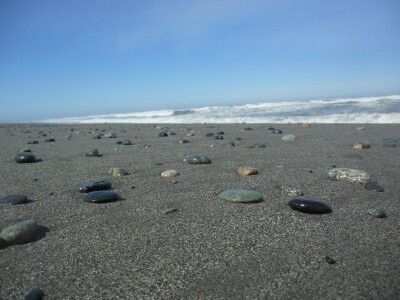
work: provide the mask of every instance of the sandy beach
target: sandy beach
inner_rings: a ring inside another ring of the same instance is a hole
[[[33,202],[16,205],[0,204],[0,230],[24,220],[32,219],[49,229],[44,237],[32,243],[5,246],[0,249],[0,299],[23,299],[34,287],[43,290],[46,299],[397,299],[400,295],[400,171],[400,147],[384,147],[383,138],[400,139],[400,125],[348,124],[344,125],[314,124],[308,129],[296,124],[163,124],[164,129],[155,128],[154,124],[97,124],[93,125],[3,124],[0,128],[0,198],[10,194],[24,194]],[[101,204],[84,202],[78,188],[84,180],[111,179],[113,190],[121,196],[122,200]],[[297,188],[307,196],[318,197],[333,209],[329,214],[307,214],[292,209],[287,203],[291,197],[281,193],[281,186]],[[384,188],[383,192],[368,190],[359,183],[328,179],[328,172],[336,166],[365,171]],[[257,203],[230,203],[217,198],[223,190],[241,188],[262,193],[264,201]],[[14,159],[17,152],[28,148],[42,161],[32,163],[17,163]],[[191,155],[206,155],[212,160],[211,164],[190,165],[183,159]],[[237,170],[241,165],[257,168],[259,174],[239,177]],[[281,134],[272,134],[271,125],[297,137],[294,141],[284,141]],[[108,170],[114,167],[124,168],[130,174],[120,177],[109,177]],[[175,183],[159,175],[170,168],[178,171]],[[386,212],[387,218],[375,218],[366,212],[372,208],[380,208]],[[102,157],[86,157],[85,152],[96,147]],[[97,134],[115,132],[118,137],[94,139]],[[354,149],[353,143],[368,142],[370,149]],[[221,141],[205,135],[224,131]],[[129,138],[133,145],[122,145],[115,142]],[[194,128],[194,136],[187,136],[186,128]],[[167,137],[160,137],[166,126],[170,129]],[[178,209],[166,215],[165,209]],[[55,138],[55,142],[44,142],[49,138]],[[35,139],[39,144],[26,144]],[[252,147],[263,143],[265,148]],[[326,256],[335,261],[328,264]],[[189,143],[179,143],[185,137]]]

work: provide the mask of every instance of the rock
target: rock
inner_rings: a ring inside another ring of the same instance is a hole
[[[167,137],[168,135],[168,133],[166,132],[161,132],[161,134],[160,132],[158,136],[161,137]]]
[[[383,141],[383,146],[385,147],[389,147],[393,148],[397,147],[397,139],[389,138],[384,138]]]
[[[122,145],[132,145],[132,143],[130,139],[125,139],[121,141],[120,141]]]
[[[88,193],[84,195],[83,200],[87,202],[94,203],[103,203],[116,201],[120,199],[120,197],[117,193],[113,191],[108,191],[103,190],[99,191],[93,191]]]
[[[42,289],[34,288],[26,295],[24,299],[27,300],[42,300],[45,295],[45,293],[41,290]]]
[[[302,196],[305,194],[300,190],[292,187],[286,186],[280,186],[280,191],[282,195],[287,196],[294,197],[298,196]]]
[[[376,218],[385,218],[386,216],[386,215],[385,211],[381,209],[371,208],[367,210],[368,214]]]
[[[282,140],[285,141],[289,141],[291,142],[295,140],[296,138],[296,136],[292,134],[286,134],[282,136]]]
[[[215,137],[214,135],[214,139],[218,140],[222,140],[225,138],[221,135],[216,135]]]
[[[178,211],[178,209],[176,208],[170,208],[165,210],[164,209],[163,214],[165,214],[165,215]]]
[[[251,149],[258,148],[266,148],[266,145],[265,144],[257,143],[255,144],[254,144],[248,147]]]
[[[283,130],[279,129],[274,129],[272,132],[272,134],[283,134]]]
[[[213,133],[209,132],[211,133],[206,133],[205,135],[206,137],[210,137],[214,136],[214,133]]]
[[[104,137],[109,138],[116,138],[117,137],[116,133],[112,132],[109,132],[105,134],[104,133]]]
[[[224,135],[224,132],[223,131],[219,131],[215,134],[220,135]]]
[[[358,127],[355,129],[360,130],[365,130],[365,127]]]
[[[179,142],[182,144],[190,142],[189,141],[189,140],[185,138],[183,140],[182,138]]]
[[[288,205],[294,210],[296,210],[304,213],[317,214],[322,214],[329,213],[332,211],[330,207],[326,204],[322,202],[321,202],[319,198],[311,197],[298,197],[291,199],[288,203]]]
[[[32,163],[37,161],[35,155],[31,152],[20,152],[19,154],[18,152],[15,158],[15,161],[18,163]]]
[[[27,220],[15,224],[8,227],[4,229],[0,232],[0,238],[4,241],[9,245],[14,245],[28,243],[36,241],[44,237],[45,236],[46,228],[38,224],[33,220]]]
[[[211,164],[211,159],[209,157],[202,155],[193,155],[195,156],[190,156],[184,159],[184,161],[188,162],[190,164]]]
[[[370,148],[370,144],[366,142],[359,142],[355,144],[354,143],[353,148],[358,149],[368,149]]]
[[[118,177],[127,175],[129,174],[126,170],[121,168],[115,167],[116,168],[111,168],[108,172],[109,175],[114,177]]]
[[[175,136],[177,134],[175,132],[171,131],[170,131],[167,133],[171,136]]]
[[[30,148],[24,148],[26,149],[23,149],[19,152],[32,152]]]
[[[337,262],[335,260],[328,256],[325,256],[325,261],[329,264],[334,264]]]
[[[189,136],[194,136],[195,134],[195,130],[191,128],[187,128],[186,130],[185,128],[186,135]]]
[[[258,174],[258,170],[255,168],[244,166],[242,166],[238,168],[237,173],[241,176],[248,176]]]
[[[163,171],[161,174],[162,177],[174,177],[180,174],[175,170],[165,170],[167,171]]]
[[[85,154],[85,156],[90,157],[100,157],[103,155],[101,154],[100,153],[98,149],[93,149],[88,151]]]
[[[250,203],[260,202],[263,201],[263,195],[260,193],[252,190],[238,189],[229,189],[231,190],[226,190],[219,194],[219,198],[225,201],[231,202]]]
[[[369,181],[370,177],[366,172],[360,170],[345,168],[340,168],[336,167],[338,168],[334,168],[329,171],[328,176],[330,179],[337,180],[345,180],[351,182],[357,182],[363,184],[367,183]]]
[[[83,193],[88,193],[94,191],[105,190],[110,189],[112,184],[111,183],[109,180],[105,179],[99,179],[101,180],[89,181],[85,181],[82,183],[80,188],[79,191]]]
[[[28,141],[27,144],[39,144],[39,141],[35,140],[31,140],[33,141]]]
[[[49,143],[54,143],[56,141],[55,138],[47,138],[49,139],[45,139],[44,142]]]
[[[381,186],[380,186],[378,182],[374,181],[368,181],[364,184],[364,188],[368,190],[379,192],[383,192],[384,190],[385,189]]]
[[[273,127],[269,127],[266,129],[271,131],[276,129]]]
[[[14,205],[21,204],[25,204],[30,202],[30,201],[27,196],[20,194],[9,194],[2,198],[1,203],[6,204]]]
[[[302,126],[304,128],[310,128],[311,126],[311,124],[307,123],[303,123]]]
[[[92,137],[94,139],[101,139],[102,137],[103,136],[99,134]]]

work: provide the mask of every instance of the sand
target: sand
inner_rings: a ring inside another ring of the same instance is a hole
[[[49,125],[43,124],[5,125],[0,125],[0,197],[13,193],[23,193],[35,202],[23,205],[0,205],[0,230],[19,221],[32,218],[50,229],[44,238],[32,243],[8,247],[0,250],[0,299],[21,299],[34,287],[42,288],[48,299],[341,299],[395,299],[400,297],[400,184],[400,146],[389,148],[381,146],[383,137],[400,138],[400,125],[363,125],[366,130],[356,130],[361,125],[316,125],[306,129],[296,124],[271,125],[297,136],[294,142],[281,141],[282,135],[275,135],[266,129],[272,124],[241,124],[187,125],[168,125],[177,135],[158,138],[159,130],[148,124]],[[121,201],[103,204],[83,202],[79,187],[83,180],[107,178],[107,171],[113,167],[123,167],[130,175],[112,179],[114,190],[124,197]],[[300,188],[306,195],[319,197],[333,208],[332,214],[312,215],[292,210],[287,204],[290,197],[280,195],[274,187],[278,184]],[[327,174],[332,165],[363,170],[385,187],[385,192],[367,191],[361,184],[327,179]],[[253,189],[263,194],[265,201],[253,204],[228,203],[218,199],[218,193],[229,188]],[[14,155],[23,148],[29,148],[44,161],[30,164],[16,164]],[[208,155],[213,163],[206,165],[191,165],[183,162],[184,156],[193,154]],[[104,138],[97,140],[91,138],[90,128],[107,129],[117,133],[117,139]],[[180,174],[175,185],[160,176],[161,171],[175,168]],[[55,143],[26,144],[29,140],[38,139],[40,129],[55,139]],[[258,168],[259,174],[245,177],[237,175],[239,165]],[[369,208],[380,208],[386,210],[387,218],[377,220],[366,213]],[[186,137],[183,128],[195,128],[197,134],[186,144],[180,144],[179,139]],[[225,139],[220,141],[205,137],[205,132],[225,131]],[[84,152],[98,147],[103,157],[85,157]],[[353,143],[366,141],[372,145],[370,149],[353,149]],[[132,146],[116,145],[116,141],[125,138],[132,139]],[[254,143],[266,143],[266,149],[247,148]],[[236,137],[241,137],[236,146],[223,146]],[[337,263],[329,265],[325,260],[327,254]],[[178,208],[167,216],[162,212],[169,208]],[[253,127],[252,131],[240,131],[246,127]]]

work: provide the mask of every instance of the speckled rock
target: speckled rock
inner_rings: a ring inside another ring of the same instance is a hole
[[[263,201],[263,195],[257,191],[241,189],[229,189],[231,190],[226,190],[219,194],[219,199],[230,202],[248,203],[252,203],[259,202]]]
[[[46,228],[40,225],[33,220],[27,220],[15,224],[8,227],[4,229],[0,232],[0,238],[9,245],[12,245],[28,243],[39,240],[45,236]]]
[[[329,171],[328,176],[330,179],[337,180],[345,180],[351,182],[357,182],[363,184],[367,183],[369,181],[370,177],[366,172],[359,170],[347,168],[334,168]]]
[[[386,214],[384,210],[375,208],[371,208],[367,210],[368,214],[376,218],[385,218],[386,216]]]
[[[115,177],[125,176],[129,174],[126,170],[121,168],[115,167],[116,168],[112,168],[108,171],[108,175]]]
[[[244,166],[240,166],[237,171],[237,173],[241,176],[248,176],[258,174],[258,170],[255,168]]]
[[[291,187],[287,186],[280,186],[280,191],[282,195],[287,196],[294,197],[298,196],[302,196],[305,194],[302,191],[296,188]]]
[[[178,175],[179,173],[175,170],[174,170],[170,169],[172,170],[167,170],[162,172],[161,175],[163,177],[174,177]]]
[[[195,156],[190,156],[184,159],[184,161],[188,162],[190,164],[211,164],[211,160],[208,156],[200,155],[193,155]]]

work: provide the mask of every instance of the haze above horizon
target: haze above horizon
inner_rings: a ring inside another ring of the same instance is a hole
[[[40,0],[36,1],[2,0],[0,7],[0,122],[25,121],[53,118],[140,111],[240,104],[273,101],[345,97],[377,96],[400,94],[400,0],[326,1],[321,0],[277,1],[248,0],[160,1],[116,1],[102,0],[74,1]]]

